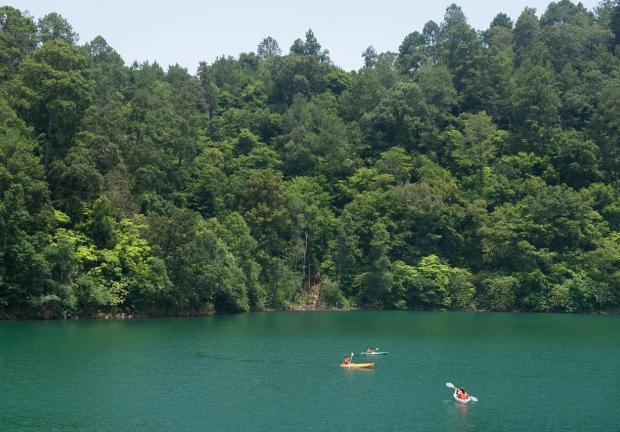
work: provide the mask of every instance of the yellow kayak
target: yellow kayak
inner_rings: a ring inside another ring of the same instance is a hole
[[[340,366],[343,368],[356,369],[360,368],[365,369],[374,368],[374,363],[351,363],[347,365],[343,363]]]

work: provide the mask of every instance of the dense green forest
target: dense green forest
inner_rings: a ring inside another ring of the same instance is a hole
[[[0,318],[91,317],[114,313],[163,315],[292,308],[318,292],[321,306],[402,309],[473,309],[541,311],[617,310],[620,301],[620,1],[605,0],[592,12],[567,0],[551,3],[541,15],[527,7],[515,21],[500,12],[484,32],[472,28],[458,5],[449,6],[442,21],[406,35],[397,52],[379,53],[371,46],[362,53],[364,67],[350,73],[336,66],[310,29],[284,53],[272,37],[266,37],[254,51],[201,64],[195,74],[175,65],[164,71],[157,63],[127,64],[101,36],[81,46],[71,24],[54,12],[38,20],[10,6],[0,7]]]

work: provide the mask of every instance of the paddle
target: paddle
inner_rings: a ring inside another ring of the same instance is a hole
[[[446,386],[453,389],[456,389],[456,385],[455,387],[454,384],[448,382],[447,384],[446,382]],[[470,395],[469,397],[472,401],[477,402],[478,402],[478,399],[475,397]]]

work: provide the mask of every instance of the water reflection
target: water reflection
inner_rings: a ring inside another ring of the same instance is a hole
[[[468,404],[458,403],[460,402],[455,402],[456,407],[460,417],[462,421],[467,421],[468,415]]]

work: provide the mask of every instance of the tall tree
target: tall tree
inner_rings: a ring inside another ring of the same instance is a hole
[[[13,76],[22,60],[36,48],[37,43],[36,26],[31,17],[23,14],[19,10],[9,6],[2,6],[0,9],[0,79],[5,80]]]
[[[613,10],[611,17],[611,21],[610,23],[611,29],[615,37],[615,41],[616,45],[620,45],[620,4],[618,1]]]
[[[480,106],[480,89],[481,67],[483,63],[483,47],[474,29],[468,23],[460,7],[453,4],[447,8],[441,27],[441,47],[444,60],[453,75],[454,84],[456,89],[464,93],[463,110],[475,109]]]
[[[44,43],[53,40],[60,40],[70,44],[76,43],[80,36],[75,32],[74,32],[72,27],[64,17],[57,13],[53,12],[46,15],[38,20],[38,30],[39,42]]]
[[[257,50],[257,54],[260,59],[264,61],[272,57],[276,57],[281,54],[281,50],[278,43],[275,39],[270,36],[268,36],[261,41],[258,45]]]
[[[88,60],[81,50],[61,40],[51,40],[26,58],[22,63],[14,81],[14,87],[20,100],[15,102],[24,118],[32,122],[38,132],[45,134],[44,165],[47,167],[54,152],[66,150],[86,108],[90,102],[92,85],[88,75]]]
[[[377,63],[378,55],[374,47],[372,45],[368,47],[367,47],[362,54],[362,56],[364,59],[364,67],[368,69],[372,69],[376,64]]]

